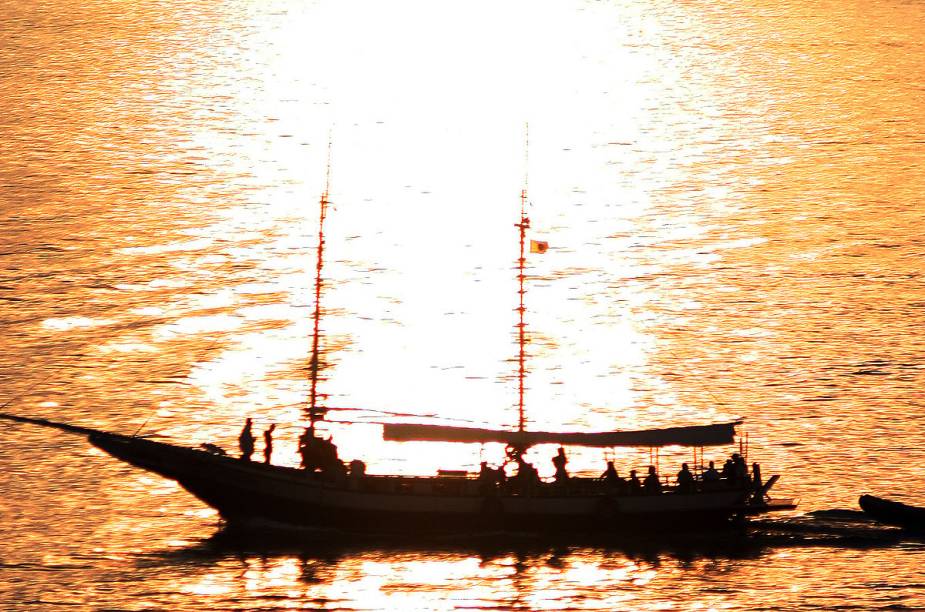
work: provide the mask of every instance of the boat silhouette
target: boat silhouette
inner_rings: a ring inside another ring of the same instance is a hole
[[[728,527],[743,517],[796,507],[791,499],[768,499],[765,494],[777,479],[773,476],[759,492],[751,485],[717,483],[714,489],[704,485],[689,493],[670,488],[658,494],[618,494],[599,479],[571,477],[567,486],[544,482],[529,490],[505,489],[485,490],[475,475],[455,472],[421,477],[383,475],[331,478],[303,469],[255,462],[194,448],[43,419],[0,413],[0,418],[59,429],[86,436],[90,443],[117,459],[179,483],[187,491],[216,510],[228,524],[238,527],[284,526],[372,534],[404,534],[419,535],[487,531],[606,534],[638,530],[695,531]],[[733,424],[663,430],[667,442],[676,443],[680,434],[695,442],[733,428]],[[659,430],[639,432],[650,444]],[[630,438],[637,432],[613,432],[621,437]]]
[[[925,508],[911,505],[870,495],[866,494],[859,496],[859,505],[866,515],[884,524],[898,526],[910,531],[925,532]]]
[[[741,523],[747,516],[796,508],[794,499],[772,499],[767,494],[779,478],[776,474],[763,483],[753,483],[747,476],[708,482],[699,475],[685,486],[659,485],[658,491],[635,490],[598,478],[571,477],[552,483],[521,477],[525,469],[524,453],[536,444],[603,448],[630,447],[656,449],[667,446],[702,447],[734,444],[738,422],[634,431],[586,432],[544,432],[527,430],[525,414],[525,265],[526,233],[530,225],[526,212],[526,190],[521,191],[518,273],[519,402],[517,430],[454,427],[423,423],[388,423],[383,425],[383,438],[396,441],[434,441],[471,444],[500,443],[507,445],[507,465],[519,465],[519,472],[509,479],[459,471],[441,471],[434,476],[367,475],[361,462],[353,461],[349,470],[334,453],[323,460],[313,461],[311,448],[334,445],[315,431],[326,412],[319,389],[322,350],[320,327],[324,253],[324,226],[329,204],[328,179],[320,204],[308,413],[309,426],[299,448],[303,453],[303,468],[272,465],[219,453],[215,447],[194,448],[50,420],[0,413],[2,419],[55,428],[85,436],[91,444],[117,459],[179,483],[185,490],[216,510],[228,525],[248,527],[268,524],[338,532],[416,535],[494,531],[539,533],[582,533],[593,537],[641,530],[666,531],[718,529]],[[534,252],[546,251],[546,242]]]

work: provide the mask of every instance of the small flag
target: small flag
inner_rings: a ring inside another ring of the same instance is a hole
[[[543,254],[547,251],[549,247],[548,242],[544,241],[530,240],[530,252],[533,253]]]

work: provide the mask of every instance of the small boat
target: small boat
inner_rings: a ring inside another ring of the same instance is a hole
[[[860,496],[859,505],[865,514],[882,523],[902,527],[906,529],[918,531],[925,531],[925,508],[918,507],[865,494]]]
[[[638,447],[653,451],[666,446],[701,448],[735,443],[737,422],[635,431],[575,432],[544,432],[527,430],[525,414],[525,296],[526,190],[521,192],[518,274],[519,400],[517,429],[510,430],[457,427],[425,423],[384,423],[383,438],[395,441],[435,441],[468,444],[500,443],[507,446],[507,462],[497,470],[484,469],[479,473],[441,469],[437,475],[421,477],[367,474],[361,460],[351,461],[349,470],[339,458],[332,441],[318,436],[315,429],[326,413],[318,387],[321,367],[320,321],[325,219],[328,207],[328,187],[321,197],[315,287],[314,331],[310,367],[311,381],[306,432],[300,442],[304,466],[297,468],[250,461],[242,443],[242,457],[231,457],[213,445],[198,449],[48,420],[0,413],[0,418],[61,429],[88,437],[89,442],[117,459],[172,480],[217,511],[229,526],[282,525],[341,533],[412,536],[497,531],[544,534],[581,533],[595,537],[644,529],[649,531],[708,530],[739,524],[747,516],[797,507],[793,499],[771,499],[767,494],[780,477],[774,474],[762,484],[753,484],[747,474],[716,481],[689,472],[685,486],[658,483],[645,491],[601,478],[563,477],[554,482],[541,482],[523,456],[530,447],[541,444],[603,448]],[[517,466],[517,473],[507,477],[503,470]]]

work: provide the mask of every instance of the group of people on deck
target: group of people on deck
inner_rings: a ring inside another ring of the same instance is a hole
[[[687,463],[683,463],[675,481],[677,491],[681,493],[692,493],[700,489],[709,489],[724,486],[752,486],[757,489],[761,487],[760,464],[753,463],[751,476],[744,458],[735,452],[726,462],[721,471],[717,470],[713,461],[709,461],[709,466],[698,476],[693,473]],[[503,467],[492,468],[483,460],[479,474],[480,489],[486,493],[502,488],[518,492],[525,492],[539,486],[542,482],[535,467],[518,454],[514,459],[517,468],[513,476],[508,477]],[[598,480],[616,494],[637,495],[662,493],[665,486],[655,467],[650,465],[644,478],[640,479],[636,470],[630,470],[628,478],[621,478],[612,461],[607,461],[607,468]],[[551,460],[555,469],[553,480],[553,485],[565,485],[571,479],[566,468],[568,460],[561,446]]]
[[[254,453],[256,439],[253,433],[253,419],[248,417],[238,439],[242,459],[249,461]],[[273,448],[273,435],[276,425],[272,423],[268,429],[263,432],[264,444],[264,463],[269,464],[272,456]]]
[[[298,441],[298,451],[301,458],[300,467],[311,473],[317,473],[330,478],[339,478],[347,475],[347,468],[339,458],[336,445],[329,439],[320,437],[315,434],[314,428],[309,427],[304,430]],[[248,417],[238,439],[242,460],[250,461],[255,449],[255,443],[256,439],[253,433],[253,421]],[[273,450],[273,433],[275,429],[275,424],[271,424],[268,429],[263,432],[264,444],[264,463],[270,464]],[[355,460],[350,463],[350,473],[361,475],[365,472],[365,464],[361,461]]]
[[[703,471],[699,478],[691,471],[687,463],[683,463],[676,477],[676,490],[681,493],[692,493],[699,489],[709,489],[724,485],[729,487],[752,486],[756,489],[760,489],[762,485],[760,467],[759,463],[753,463],[751,475],[744,458],[738,453],[734,453],[726,461],[721,471],[716,470],[714,461],[709,461],[708,467]],[[613,461],[608,461],[606,471],[599,477],[607,486],[613,488],[617,493],[632,494],[656,494],[662,492],[663,486],[655,467],[651,465],[648,468],[648,474],[641,483],[635,470],[630,470],[629,480],[620,477],[614,466]]]
[[[513,492],[524,493],[531,491],[542,484],[538,471],[533,465],[525,460],[521,453],[516,453],[512,459],[517,468],[512,477],[508,477],[505,471],[505,466],[494,468],[490,467],[486,461],[482,461],[478,478],[481,490],[483,494],[493,493],[499,487]],[[563,483],[568,480],[569,476],[565,468],[567,461],[563,448],[559,447],[558,454],[551,459],[556,469],[554,481]]]
[[[676,477],[676,490],[681,493],[692,493],[699,489],[717,488],[724,485],[729,487],[750,486],[758,490],[762,485],[760,465],[754,462],[750,473],[745,459],[738,453],[734,453],[725,462],[721,470],[717,470],[712,459],[698,478],[684,462]],[[300,469],[331,479],[341,479],[349,475],[359,477],[365,475],[365,464],[358,460],[351,461],[349,468],[339,459],[336,445],[331,440],[316,436],[313,426],[305,429],[298,441],[298,451],[301,458]],[[518,452],[511,457],[517,468],[513,476],[508,477],[503,466],[494,469],[482,460],[478,478],[481,491],[486,494],[502,488],[521,493],[530,491],[542,484],[537,469]],[[621,478],[612,461],[607,461],[606,469],[599,479],[607,488],[618,494],[634,495],[662,493],[664,486],[655,466],[650,465],[644,479],[640,480],[636,470],[630,470],[628,478]],[[238,439],[242,460],[250,461],[255,449],[252,419],[248,417]],[[554,484],[565,485],[570,479],[566,466],[568,462],[564,448],[560,447],[551,460],[554,467]],[[273,435],[276,425],[272,423],[263,433],[264,444],[263,463],[270,464],[273,451]]]

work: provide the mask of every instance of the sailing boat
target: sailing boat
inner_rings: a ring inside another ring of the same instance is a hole
[[[304,468],[272,465],[163,442],[47,420],[0,413],[0,418],[55,428],[88,437],[89,442],[117,459],[175,481],[197,498],[217,510],[228,525],[245,527],[269,523],[345,533],[388,534],[407,536],[501,530],[542,534],[581,533],[594,537],[646,528],[660,531],[686,529],[702,530],[726,527],[749,515],[796,508],[794,500],[769,498],[768,492],[778,479],[777,474],[758,487],[746,478],[716,482],[694,481],[685,487],[667,486],[655,493],[614,486],[603,479],[571,477],[567,482],[545,483],[530,477],[523,453],[537,444],[610,448],[626,446],[654,449],[666,446],[701,447],[734,444],[738,422],[637,431],[589,432],[546,432],[526,430],[524,398],[525,378],[525,241],[530,223],[526,213],[526,188],[522,189],[519,229],[518,289],[519,387],[518,426],[515,431],[423,424],[392,423],[384,425],[383,439],[397,441],[435,441],[474,444],[493,442],[506,444],[509,464],[517,464],[520,472],[505,483],[497,471],[494,477],[450,470],[426,477],[366,474],[362,463],[354,459],[348,472],[330,441],[317,436],[315,425],[324,415],[318,390],[321,367],[319,346],[324,253],[324,225],[330,200],[327,183],[320,204],[315,290],[314,329],[310,367],[309,427],[302,441]]]

